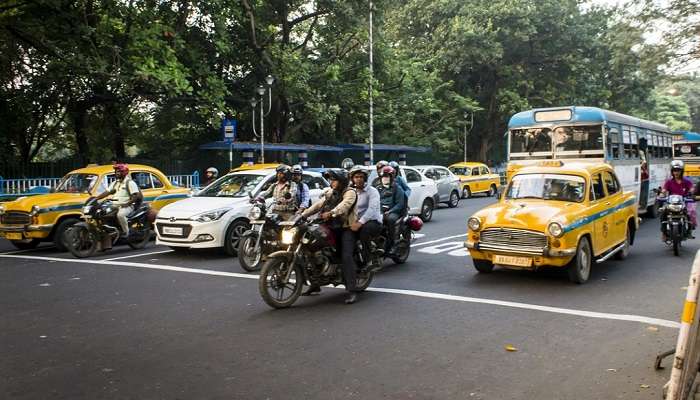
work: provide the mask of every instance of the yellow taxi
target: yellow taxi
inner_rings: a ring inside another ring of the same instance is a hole
[[[483,193],[489,196],[495,195],[500,184],[500,178],[498,174],[493,174],[485,164],[474,162],[461,162],[450,165],[448,169],[459,178],[462,198],[468,198],[477,193]]]
[[[231,170],[230,172],[246,171],[253,170],[270,169],[274,169],[281,164],[277,163],[265,163],[263,164],[242,164],[238,167]]]
[[[35,247],[42,241],[52,241],[59,250],[65,250],[63,237],[68,227],[80,220],[81,208],[88,198],[103,192],[114,179],[113,165],[102,166],[91,166],[73,171],[64,176],[52,193],[40,195],[21,197],[14,201],[4,203],[0,205],[0,236],[9,240],[18,248],[27,249]],[[149,166],[129,164],[131,179],[135,181],[143,193],[144,201],[150,203],[152,208],[156,210],[170,203],[188,197],[191,193],[190,189],[174,186],[162,172]]]
[[[691,180],[695,185],[700,181],[700,163],[691,163],[686,161],[684,164],[684,176]]]
[[[613,256],[621,260],[628,256],[638,225],[637,201],[633,192],[624,192],[612,167],[602,162],[575,162],[547,161],[535,166],[521,168],[513,176],[498,202],[477,212],[468,219],[468,235],[464,245],[469,251],[475,268],[481,273],[491,272],[495,266],[513,269],[525,269],[534,270],[542,266],[567,267],[570,281],[581,284],[588,280],[593,262],[600,263]]]

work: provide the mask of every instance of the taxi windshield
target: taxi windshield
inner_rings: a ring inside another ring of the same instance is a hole
[[[467,176],[471,175],[471,168],[469,167],[450,167],[449,169],[453,174],[458,175],[462,175]]]
[[[58,193],[88,193],[91,191],[98,179],[98,175],[90,174],[76,174],[67,175],[60,181],[55,191]]]
[[[573,175],[555,174],[524,174],[514,176],[506,194],[506,199],[533,199],[552,200],[572,202],[581,202],[584,200],[585,188],[585,181],[583,177]]]
[[[227,175],[217,180],[196,195],[199,197],[243,197],[248,196],[248,193],[255,189],[260,182],[265,178],[265,175],[255,174],[233,174],[231,175]]]

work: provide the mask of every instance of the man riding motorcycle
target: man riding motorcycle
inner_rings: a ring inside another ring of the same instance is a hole
[[[388,230],[389,235],[387,247],[390,255],[394,253],[393,245],[394,245],[396,233],[396,222],[402,217],[406,211],[406,197],[404,191],[395,181],[395,170],[390,166],[385,166],[380,173],[380,180],[377,187],[380,195],[380,201],[383,214],[383,220]]]
[[[271,197],[275,200],[272,211],[277,213],[283,220],[289,220],[294,214],[298,207],[297,195],[298,187],[296,182],[290,180],[291,176],[291,170],[289,166],[283,164],[276,167],[276,182],[271,185],[268,189],[260,194],[258,198],[265,199]]]
[[[357,301],[356,278],[356,265],[353,257],[355,242],[354,233],[349,229],[357,220],[356,206],[357,200],[357,195],[354,189],[349,186],[349,179],[348,172],[344,170],[330,170],[323,174],[326,179],[330,181],[332,187],[324,192],[319,201],[312,205],[301,214],[305,218],[318,213],[320,217],[332,229],[336,230],[336,237],[340,237],[340,249],[342,261],[343,278],[348,295],[345,301],[346,304],[352,304]],[[320,286],[313,285],[302,295],[309,295],[320,292]]]
[[[669,195],[679,195],[685,198],[693,195],[693,183],[689,179],[684,177],[684,161],[676,160],[671,161],[671,172],[672,176],[665,182],[661,194],[662,197],[666,197]],[[663,229],[663,222],[667,220],[668,214],[668,210],[664,207],[662,210],[660,217],[662,234],[662,239],[665,243],[667,239]],[[689,236],[693,238],[692,231],[695,227],[695,221],[691,221]]]
[[[302,212],[306,209],[311,205],[310,194],[309,188],[307,184],[303,182],[303,168],[298,164],[291,167],[292,180],[296,183],[298,188],[297,192],[297,196],[298,212]]]
[[[114,165],[115,181],[110,184],[107,190],[95,197],[95,200],[100,200],[108,196],[112,195],[111,200],[114,206],[120,207],[116,217],[122,229],[122,234],[127,238],[129,234],[129,229],[127,216],[135,210],[134,206],[143,200],[143,196],[138,186],[129,176],[129,172],[128,165],[123,163],[118,163]]]
[[[350,226],[351,231],[355,232],[358,236],[362,244],[363,256],[364,261],[369,259],[369,244],[372,239],[381,233],[382,227],[382,218],[380,196],[378,190],[367,183],[369,175],[367,170],[361,166],[356,166],[351,169],[349,174],[354,188],[357,193],[357,221]]]
[[[205,178],[203,184],[204,188],[205,187],[212,183],[218,178],[219,172],[217,168],[213,167],[210,167],[206,169],[205,174]]]
[[[401,188],[405,193],[407,199],[409,198],[411,193],[411,189],[404,178],[400,172],[400,164],[395,161],[391,161],[389,164],[395,171],[396,182]]]

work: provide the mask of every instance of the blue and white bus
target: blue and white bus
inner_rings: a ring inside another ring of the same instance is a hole
[[[508,181],[517,168],[534,164],[546,159],[603,161],[612,165],[624,189],[636,193],[640,212],[649,211],[654,217],[657,213],[656,195],[669,175],[669,165],[672,158],[672,134],[668,127],[662,124],[594,107],[568,106],[562,107],[535,109],[518,113],[511,117],[508,127],[508,164],[507,173]]]
[[[700,181],[700,133],[685,131],[673,131],[673,159],[682,160],[685,164],[685,175],[689,178],[696,184]]]

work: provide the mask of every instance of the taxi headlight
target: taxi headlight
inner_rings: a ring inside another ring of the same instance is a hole
[[[556,238],[562,237],[563,233],[563,229],[562,227],[559,223],[553,222],[548,225],[548,226],[547,230],[550,235]]]
[[[5,206],[1,205],[0,206],[0,215],[4,214],[5,210]]]
[[[31,217],[38,215],[39,211],[40,211],[40,207],[38,205],[34,205],[31,210],[30,215]]]
[[[481,223],[479,219],[475,217],[472,217],[468,219],[468,227],[473,231],[478,231],[481,227]]]
[[[256,220],[260,219],[262,215],[262,211],[260,207],[256,206],[253,206],[248,215],[248,218],[251,220]]]
[[[295,237],[298,230],[297,228],[292,228],[290,229],[286,229],[282,230],[281,235],[281,240],[282,244],[289,245],[293,243]]]

